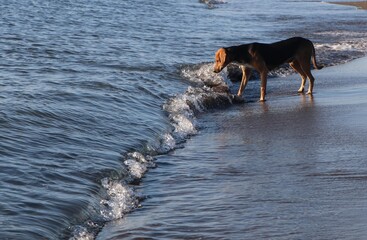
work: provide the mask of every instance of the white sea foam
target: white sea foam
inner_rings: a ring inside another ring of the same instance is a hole
[[[184,94],[180,94],[168,100],[168,102],[163,106],[164,110],[170,113],[171,114],[183,114],[187,117],[193,117],[194,114],[192,110],[188,104],[186,95]]]
[[[174,138],[170,133],[165,133],[167,134],[164,134],[159,151],[161,153],[165,153],[175,148],[176,144],[176,140]]]
[[[112,180],[108,178],[101,179],[101,183],[106,192],[106,198],[100,201],[101,207],[100,212],[102,217],[107,221],[109,221],[121,218],[127,213],[138,207],[139,203],[138,199],[135,194],[132,188],[122,181],[118,181]]]
[[[324,49],[328,50],[343,51],[357,51],[366,52],[367,50],[367,41],[363,38],[359,39],[361,40],[354,39],[353,41],[347,40],[342,41],[335,43],[329,43],[319,44],[315,44],[315,48],[323,50]]]
[[[345,42],[340,42],[342,43],[324,44],[315,44],[315,47],[320,49],[324,48],[329,50],[342,51],[357,51],[360,46],[357,44]]]
[[[185,111],[181,113],[170,113],[169,116],[171,123],[174,128],[174,130],[173,134],[176,140],[172,139],[174,140],[168,138],[169,142],[169,143],[178,142],[175,140],[181,141],[183,140],[190,135],[193,135],[197,133],[196,126],[196,121],[194,115],[190,116],[187,111],[186,113]]]
[[[124,164],[127,166],[130,173],[133,178],[137,179],[141,179],[146,171],[147,171],[147,166],[144,164],[137,161],[133,159],[128,159],[124,161]]]
[[[172,116],[173,125],[174,125],[176,134],[179,134],[180,137],[184,138],[189,135],[193,135],[197,133],[197,131],[195,125],[195,119],[186,117],[185,114],[177,114]]]
[[[123,180],[117,180],[106,177],[101,180],[103,198],[100,200],[99,209],[98,211],[100,216],[98,218],[105,222],[119,219],[136,208],[140,206],[140,199],[131,186],[129,182],[138,180],[139,181],[150,168],[155,166],[152,156],[143,154],[135,151],[127,154],[125,157],[124,164],[125,165],[129,175]],[[74,229],[70,240],[87,240],[94,239],[99,225],[89,220],[82,225],[78,225]]]
[[[109,221],[121,218],[127,213],[139,206],[139,198],[136,194],[131,186],[127,182],[120,180],[113,180],[109,178],[103,178],[101,181],[102,186],[106,192],[105,198],[100,201],[100,213],[105,221]],[[132,180],[140,180],[148,170],[149,167],[154,167],[153,157],[149,155],[144,155],[139,152],[132,152],[127,154],[126,158],[124,161],[124,163]],[[128,176],[127,180],[130,181]]]
[[[215,7],[215,5],[219,4],[223,4],[227,2],[220,0],[200,0],[199,2],[206,4],[210,9]]]
[[[316,32],[313,34],[328,37],[343,37],[347,36],[357,38],[362,38],[366,36],[366,32],[360,31],[355,31],[355,32],[343,30],[338,30],[340,31],[330,31]]]
[[[163,106],[164,110],[169,113],[169,117],[171,121],[174,128],[174,134],[181,140],[189,135],[196,134],[197,131],[195,127],[195,118],[193,110],[189,107],[188,100],[185,94],[180,94],[171,99]]]
[[[91,232],[85,227],[81,226],[77,226],[74,230],[72,235],[73,236],[68,239],[71,240],[93,240],[94,238],[94,234]]]
[[[128,153],[128,157],[132,158],[140,162],[141,163],[143,163],[149,166],[150,166],[154,163],[153,161],[153,157],[149,155],[145,155],[145,157],[142,153],[138,152],[131,152],[133,153]]]
[[[129,173],[132,178],[132,180],[140,180],[148,170],[149,167],[155,167],[155,164],[152,157],[149,155],[145,155],[145,157],[142,153],[138,152],[131,152],[133,153],[128,153],[124,163],[127,168]]]
[[[204,64],[200,64],[193,66],[189,66],[185,67],[181,70],[182,74],[182,76],[191,82],[195,83],[211,85],[215,85],[222,84],[224,80],[222,76],[226,74],[226,69],[224,69],[223,74],[217,74],[213,72],[213,63],[202,63]]]
[[[182,69],[182,76],[197,86],[189,86],[185,93],[176,95],[170,99],[164,104],[163,109],[169,113],[169,118],[174,129],[173,134],[174,139],[170,139],[171,143],[176,142],[180,142],[188,137],[188,136],[197,134],[197,127],[196,114],[221,105],[232,103],[232,96],[228,91],[228,86],[223,75],[213,73],[213,63],[205,63],[192,66],[187,66]],[[216,90],[217,88],[222,90]]]
[[[106,222],[122,218],[126,214],[139,206],[139,201],[133,189],[124,182],[116,180],[112,180],[106,177],[101,180],[101,185],[102,185],[105,197],[100,200],[99,214],[98,218],[98,222]],[[100,223],[96,223],[91,220],[89,220],[82,225],[75,226],[73,231],[69,240],[93,240],[98,232],[100,228]]]
[[[330,43],[316,44],[315,45],[317,56],[320,61],[323,65],[330,66],[339,64],[347,62],[356,58],[364,56],[367,52],[367,42],[363,39],[358,40],[354,39],[353,41],[345,40],[334,43]]]

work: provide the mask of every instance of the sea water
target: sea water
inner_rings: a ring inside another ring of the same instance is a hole
[[[163,156],[178,148],[185,150],[185,140],[198,134],[199,129],[206,129],[200,117],[210,109],[225,108],[233,103],[232,95],[224,91],[214,91],[211,86],[228,86],[233,94],[238,84],[230,82],[225,72],[216,75],[212,71],[214,54],[217,48],[251,42],[272,42],[299,35],[311,39],[315,44],[318,62],[326,66],[337,65],[365,55],[367,31],[366,12],[350,7],[330,4],[319,1],[292,1],[278,0],[266,1],[242,0],[208,1],[189,0],[181,1],[102,0],[54,1],[29,0],[15,1],[8,0],[1,3],[0,14],[0,233],[0,239],[95,239],[102,230],[105,237],[109,235],[103,230],[106,224],[123,219],[129,213],[144,206],[145,193],[136,190],[149,176],[149,170],[162,167],[170,162],[160,164],[155,161],[156,156]],[[279,68],[271,76],[286,76],[293,72],[287,68]],[[246,91],[248,98],[258,99],[259,91]],[[178,174],[176,168],[168,168],[165,174],[173,177]],[[204,195],[209,187],[204,184],[196,190]],[[170,184],[175,193],[175,180]],[[281,86],[280,82],[274,82],[273,87]],[[255,78],[251,84],[259,84]],[[160,188],[158,180],[154,188]]]

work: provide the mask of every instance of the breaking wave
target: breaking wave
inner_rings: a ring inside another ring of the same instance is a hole
[[[352,60],[366,55],[367,47],[367,42],[364,40],[357,41],[355,40],[344,40],[336,43],[331,43],[315,44],[316,51],[318,52],[318,62],[322,62],[325,66],[332,66],[348,62]]]
[[[213,73],[212,67],[212,63],[205,63],[196,65],[183,67],[181,71],[183,77],[192,84],[183,94],[179,94],[171,98],[164,104],[163,108],[167,113],[173,127],[173,131],[172,136],[175,141],[179,143],[183,141],[188,137],[197,133],[196,115],[201,112],[205,112],[209,109],[228,105],[233,103],[233,95],[230,94],[228,84],[223,76]]]
[[[141,152],[131,152],[123,156],[121,160],[123,164],[122,177],[106,177],[101,180],[101,198],[98,205],[94,211],[97,215],[92,219],[88,220],[82,224],[73,227],[70,240],[93,240],[105,223],[122,218],[128,213],[139,207],[144,197],[138,193],[134,188],[141,180],[149,169],[155,167],[154,156],[167,153],[179,147],[191,136],[197,134],[198,128],[196,119],[197,115],[210,109],[220,107],[228,106],[234,102],[234,96],[230,94],[225,75],[214,74],[212,70],[212,63],[203,63],[200,64],[182,67],[181,72],[182,77],[189,81],[190,85],[184,93],[173,96],[167,100],[163,107],[163,109],[167,114],[171,124],[172,130],[163,134],[156,143],[150,143],[146,146],[146,150]]]

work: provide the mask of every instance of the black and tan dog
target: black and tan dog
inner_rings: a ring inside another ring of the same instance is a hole
[[[268,72],[284,63],[289,63],[291,67],[301,75],[302,81],[298,92],[303,92],[305,84],[307,78],[309,78],[309,88],[307,94],[312,94],[314,82],[315,79],[311,73],[311,58],[315,69],[320,69],[323,67],[317,65],[316,61],[314,45],[310,40],[299,37],[296,37],[269,44],[259,43],[253,43],[219,49],[216,53],[215,58],[214,72],[218,73],[224,69],[229,63],[234,62],[240,64],[243,73],[241,83],[237,95],[241,96],[246,86],[251,74],[251,70],[254,69],[260,73],[261,82],[260,101],[265,101],[267,78]]]

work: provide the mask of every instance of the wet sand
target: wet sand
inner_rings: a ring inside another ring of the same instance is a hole
[[[330,3],[344,5],[353,6],[358,7],[356,8],[367,10],[367,1],[357,1],[353,2],[332,2]]]
[[[294,93],[299,83],[299,77],[295,75],[286,78],[272,79],[268,81],[268,101],[263,104],[255,101],[246,102],[227,109],[204,114],[200,119],[202,128],[199,134],[188,140],[183,149],[178,149],[168,155],[157,158],[158,168],[152,169],[139,188],[148,198],[141,203],[143,207],[129,215],[124,219],[108,224],[99,235],[97,239],[130,239],[134,238],[149,239],[364,239],[367,235],[367,193],[366,189],[367,179],[367,57],[344,65],[314,71],[316,81],[314,97]],[[273,89],[271,81],[282,81],[285,85],[280,89]],[[248,87],[258,87],[256,82]]]

